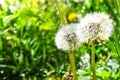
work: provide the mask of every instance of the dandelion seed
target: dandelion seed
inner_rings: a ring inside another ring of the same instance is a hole
[[[76,27],[75,29],[76,25],[68,25],[66,26],[61,28],[56,35],[55,40],[56,46],[59,47],[57,48],[62,50],[65,51],[73,51],[77,50],[81,43],[79,42],[76,35],[74,31],[75,31]]]
[[[110,19],[109,15],[105,14],[106,13],[102,13],[98,12],[100,13],[91,13],[86,15],[81,21],[76,30],[76,34],[78,34],[78,37],[81,38],[81,34],[84,34],[84,36],[83,36],[85,40],[85,42],[88,42],[90,40],[91,41],[95,40],[99,42],[108,40],[109,38],[112,34],[113,28],[114,28],[113,25],[113,21],[114,20]],[[79,33],[79,29],[80,30],[82,29],[82,33],[81,31]]]

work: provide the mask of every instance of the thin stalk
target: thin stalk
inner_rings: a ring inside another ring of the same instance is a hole
[[[73,76],[73,80],[77,80],[76,71],[75,62],[74,55],[71,51],[70,53],[68,53],[70,63],[72,68]]]
[[[120,46],[118,32],[120,35],[119,29],[120,27],[120,0],[117,0],[118,12],[119,15],[118,16],[119,21],[118,22],[118,26],[119,28],[115,27],[118,29],[115,31],[116,35],[115,37],[117,38],[116,42],[117,41],[118,53],[120,56]]]
[[[92,61],[91,59],[92,67],[92,80],[96,80],[96,76],[95,65],[95,47],[94,42],[91,42],[91,47],[92,45],[91,49],[92,53],[91,51],[91,55]]]
[[[55,0],[56,6],[58,10],[63,24],[66,25],[67,24],[66,19],[62,10],[61,9],[61,8],[58,3],[58,0]]]
[[[120,15],[120,0],[117,0],[118,11]]]

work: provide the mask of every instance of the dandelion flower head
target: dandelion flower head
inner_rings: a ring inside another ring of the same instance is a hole
[[[96,12],[94,13],[90,13],[85,16],[81,21],[76,30],[76,34],[77,32],[79,39],[81,36],[82,33],[83,35],[84,33],[84,38],[87,43],[89,41],[87,40],[94,41],[92,40],[97,40],[98,42],[103,41],[105,41],[109,39],[109,37],[112,35],[113,27],[114,29],[113,25],[113,21],[114,20],[110,19],[109,15],[108,15],[103,12],[102,13],[98,12],[99,13]],[[78,30],[81,30],[82,28],[82,32],[81,34],[81,32],[81,31]]]
[[[63,27],[59,29],[56,35],[55,40],[56,45],[58,49],[60,49],[64,51],[73,51],[77,50],[80,45],[80,42],[78,40],[76,35],[74,31],[75,31],[76,27],[75,23],[74,25],[72,24],[73,25],[68,25]]]
[[[71,13],[68,15],[68,19],[70,22],[78,18],[78,15],[75,13]]]

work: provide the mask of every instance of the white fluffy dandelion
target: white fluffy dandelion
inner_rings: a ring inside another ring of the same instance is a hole
[[[96,13],[91,13],[86,15],[81,21],[76,30],[76,34],[79,36],[77,37],[81,39],[82,36],[85,42],[88,42],[88,40],[94,41],[92,40],[103,41],[110,39],[108,38],[112,35],[113,27],[114,29],[113,25],[113,21],[114,20],[110,19],[109,15],[105,14],[104,12],[102,13],[98,12],[100,13],[98,13],[94,12]],[[83,29],[82,30],[82,31],[79,30]]]
[[[56,45],[58,49],[60,49],[64,51],[73,51],[77,50],[80,45],[81,44],[77,38],[77,37],[74,31],[75,31],[76,27],[76,25],[68,25],[66,26],[61,28],[56,35],[55,40]]]

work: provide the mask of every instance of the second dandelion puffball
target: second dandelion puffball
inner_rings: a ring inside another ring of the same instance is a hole
[[[64,26],[63,27],[59,29],[56,35],[55,39],[55,43],[58,49],[60,49],[64,51],[74,51],[78,49],[78,48],[81,44],[77,38],[76,34],[75,33],[76,25],[74,24],[70,25]]]
[[[112,34],[113,29],[114,29],[113,25],[113,21],[114,20],[110,19],[109,15],[108,15],[103,12],[102,13],[98,12],[93,12],[95,13],[90,13],[85,16],[81,21],[78,26],[76,30],[76,34],[79,36],[77,37],[81,39],[81,36],[84,37],[84,41],[87,42],[90,40],[91,41],[95,41],[95,40],[99,42],[108,40],[109,38]],[[80,31],[82,28],[82,32]],[[82,36],[83,35],[85,36]]]

